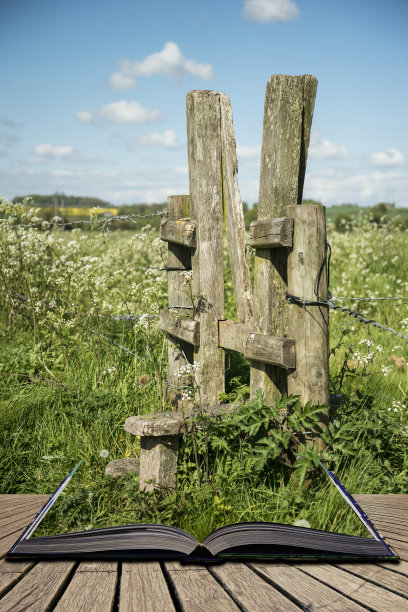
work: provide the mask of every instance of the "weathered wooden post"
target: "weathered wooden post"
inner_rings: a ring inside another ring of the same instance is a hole
[[[317,83],[316,78],[308,75],[298,76],[275,75],[270,78],[266,88],[258,213],[258,221],[285,217],[285,210],[288,205],[301,205],[307,156]],[[287,288],[287,266],[288,248],[282,247],[273,249],[260,247],[256,249],[255,266],[254,301],[254,329],[257,333],[279,337],[288,336],[287,306],[285,296]],[[260,387],[267,402],[272,402],[275,396],[287,390],[287,372],[279,367],[253,361],[251,369],[251,395]]]
[[[288,335],[295,340],[296,352],[296,369],[288,375],[288,393],[300,396],[303,405],[310,400],[315,404],[328,406],[330,401],[329,386],[329,319],[328,308],[324,306],[292,303],[288,308]],[[299,298],[312,301],[326,301],[328,297],[327,275],[324,263],[326,251],[326,224],[325,207],[316,205],[287,206],[287,216],[294,219],[293,247],[288,255],[288,293]],[[327,426],[328,412],[322,411],[321,421],[313,434],[308,435],[307,439],[314,440],[319,448],[324,448],[324,444],[318,433]]]
[[[218,321],[224,318],[223,236],[223,196],[221,142],[221,120],[220,93],[212,91],[192,91],[187,94],[187,128],[191,219],[196,222],[197,232],[197,245],[192,254],[193,286],[193,293],[195,297],[195,317],[200,323],[200,345],[194,349],[194,359],[200,368],[196,375],[196,383],[199,389],[197,404],[203,406],[209,406],[218,404],[218,394],[225,390],[225,376],[224,351],[218,346]]]
[[[191,316],[192,301],[187,289],[188,285],[182,273],[183,269],[187,271],[191,269],[191,249],[196,243],[195,228],[194,224],[188,223],[190,215],[190,199],[188,195],[168,196],[168,217],[162,221],[161,230],[161,239],[168,241],[168,302],[169,308],[166,314],[162,313],[162,326],[165,326],[164,317],[166,316],[171,320],[172,316]],[[189,384],[189,378],[179,376],[178,371],[182,367],[193,363],[194,357],[193,346],[189,343],[168,334],[168,360],[166,396],[166,400],[176,408],[187,404],[182,398],[182,387]],[[186,310],[179,308],[172,309],[173,306],[187,306]],[[185,242],[189,242],[190,246],[186,246]]]

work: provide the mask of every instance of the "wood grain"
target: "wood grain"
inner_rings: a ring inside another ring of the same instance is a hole
[[[68,586],[55,608],[55,612],[71,612],[74,610],[77,612],[110,612],[113,604],[117,579],[117,562],[99,562],[87,561],[80,564]]]
[[[314,405],[329,406],[330,401],[329,380],[329,320],[328,307],[293,304],[288,304],[288,335],[296,342],[296,369],[288,375],[288,394],[299,395],[302,405],[311,400]],[[287,216],[294,218],[293,247],[288,256],[287,266],[288,280],[288,294],[309,300],[317,300],[315,293],[315,282],[326,253],[326,226],[325,207],[316,205],[304,205],[300,206],[287,206]],[[321,451],[324,447],[324,443],[318,433],[327,428],[328,418],[328,410],[322,409],[321,417],[313,433],[308,435],[307,439],[314,442]],[[317,290],[320,300],[324,301],[328,299],[327,275],[325,266],[321,272],[319,284]]]
[[[252,247],[261,248],[266,248],[291,247],[293,243],[293,218],[285,217],[280,218],[259,220],[251,222],[249,230],[249,243]]]
[[[71,562],[43,562],[38,564],[22,578],[17,587],[8,592],[0,602],[0,608],[2,612],[10,611],[17,612],[21,612],[29,610],[31,612],[45,612],[58,598],[60,592],[63,588],[75,564]]]
[[[299,76],[273,75],[268,81],[265,100],[258,214],[258,221],[284,217],[286,205],[301,205],[307,156],[317,83],[316,77],[307,75]],[[256,250],[255,265],[254,296],[254,320],[256,333],[280,337],[287,337],[287,310],[285,296],[287,285],[287,249],[260,249]],[[287,374],[277,367],[254,362],[251,372],[251,396],[259,387],[263,391],[266,402],[272,402],[276,395],[287,390]]]
[[[211,571],[234,596],[245,609],[254,612],[280,612],[283,610],[286,612],[298,611],[302,609],[284,596],[284,595],[251,570],[250,567],[240,563],[230,563],[219,566],[214,566]]]
[[[379,610],[391,610],[394,612],[406,612],[407,608],[407,599],[379,586],[366,581],[362,578],[351,574],[331,565],[315,564],[301,564],[300,569],[307,574],[328,585],[334,585],[336,589],[343,592],[356,601],[361,604]]]
[[[159,562],[126,562],[122,564],[122,574],[120,590],[120,601],[119,612],[133,612],[136,610],[139,612],[170,612],[175,610],[173,602],[167,584],[160,566]]]
[[[170,219],[162,219],[160,230],[160,236],[161,240],[187,247],[196,247],[196,225],[190,218],[176,220]]]
[[[195,379],[199,390],[199,403],[204,406],[216,404],[219,392],[225,392],[225,375],[224,352],[218,345],[218,320],[224,318],[223,233],[223,209],[221,145],[221,119],[220,94],[212,91],[192,91],[187,94],[187,128],[191,219],[197,223],[197,246],[192,255],[193,283],[193,292],[197,302],[195,312],[200,324],[201,345],[195,349],[195,360],[201,365]]]
[[[313,610],[324,610],[324,612],[361,612],[366,609],[347,598],[344,594],[338,593],[328,586],[317,581],[313,578],[302,572],[291,565],[285,564],[279,564],[253,563],[249,565],[262,575],[269,579],[272,583],[295,598],[303,608],[300,609]]]
[[[239,609],[233,600],[211,575],[205,567],[201,566],[184,566],[177,562],[166,562],[165,566],[181,604],[184,612],[237,612]]]
[[[192,364],[194,360],[194,353],[193,346],[186,342],[168,336],[168,358],[167,379],[169,384],[166,388],[165,395],[168,402],[176,408],[187,408],[188,406],[182,396],[182,391],[177,387],[190,384],[189,378],[178,376],[178,370],[185,365]],[[192,306],[191,296],[185,279],[180,271],[175,270],[167,272],[168,282],[168,306]],[[191,248],[184,247],[176,244],[168,243],[168,267],[191,269]],[[178,196],[169,196],[167,201],[168,205],[168,220],[174,220],[189,217],[190,213],[190,198],[187,194]],[[177,309],[179,315],[191,315],[191,310]]]
[[[238,318],[241,323],[251,323],[253,315],[253,303],[252,286],[246,254],[246,235],[242,201],[238,184],[238,164],[236,152],[236,145],[230,100],[224,93],[220,93],[221,127],[221,146],[223,193],[231,268]]]
[[[11,585],[15,582],[25,573],[34,566],[34,562],[20,561],[14,561],[12,562],[6,559],[0,559],[0,597],[7,590],[9,589]],[[1,609],[1,602],[0,607]]]
[[[160,329],[178,339],[198,347],[200,344],[200,325],[199,321],[177,314],[174,310],[168,309],[163,309],[160,314]]]

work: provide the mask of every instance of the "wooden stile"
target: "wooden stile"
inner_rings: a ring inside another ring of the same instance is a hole
[[[307,156],[317,83],[316,77],[307,75],[299,76],[273,75],[268,82],[266,92],[265,103],[258,212],[258,221],[284,217],[286,206],[301,204]],[[257,248],[255,260],[254,301],[254,329],[257,333],[279,337],[287,337],[287,307],[285,297],[287,282],[287,248]],[[287,390],[287,376],[285,371],[277,367],[253,361],[251,371],[251,395],[260,387],[267,402],[273,402],[275,396]]]
[[[218,321],[224,318],[223,234],[223,202],[221,148],[221,121],[220,94],[212,91],[192,91],[187,94],[187,129],[190,195],[191,201],[191,219],[197,223],[197,245],[192,254],[193,284],[193,294],[198,298],[195,307],[195,316],[200,322],[200,335],[202,342],[194,351],[195,362],[200,363],[200,368],[196,375],[196,382],[199,387],[199,395],[198,402],[202,405],[212,405],[217,403],[218,394],[225,390],[225,375],[224,352],[218,345]]]

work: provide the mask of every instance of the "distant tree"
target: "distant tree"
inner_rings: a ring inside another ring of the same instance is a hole
[[[322,202],[311,199],[307,199],[302,201],[302,204],[311,205],[318,205],[322,206]]]
[[[258,214],[258,203],[255,203],[252,208],[248,208],[248,205],[246,205],[246,210],[244,206],[244,217],[245,225],[246,229],[249,229],[249,226],[252,221],[257,220]]]

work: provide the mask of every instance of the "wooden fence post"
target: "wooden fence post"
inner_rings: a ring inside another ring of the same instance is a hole
[[[278,218],[284,217],[286,206],[301,204],[307,156],[317,83],[317,78],[307,75],[299,76],[273,75],[267,84],[265,102],[258,213],[258,220]],[[287,323],[287,307],[285,296],[287,285],[287,248],[267,249],[257,247],[255,261],[254,306],[254,331],[261,334],[283,337],[288,336]],[[251,374],[251,396],[259,387],[263,391],[266,402],[272,402],[275,396],[287,390],[287,374],[282,368],[252,361]]]
[[[314,403],[328,406],[330,401],[329,384],[329,316],[328,307],[292,304],[288,305],[288,335],[295,340],[296,352],[296,369],[288,375],[288,393],[300,396],[301,403],[304,404],[310,400]],[[301,298],[314,301],[318,299],[315,293],[315,281],[326,252],[326,222],[325,207],[316,205],[287,206],[287,216],[294,219],[293,247],[288,255],[288,293]],[[318,433],[328,425],[328,413],[322,411],[322,418],[314,434],[307,436],[308,439],[314,439],[319,448],[324,448],[324,444]],[[323,266],[318,287],[319,300],[326,301],[328,297],[326,266]]]
[[[176,388],[190,383],[188,378],[178,377],[178,370],[183,366],[193,363],[194,357],[192,344],[168,335],[168,362],[167,379],[169,384],[166,390],[166,399],[176,408],[186,404],[182,399],[182,389]],[[192,304],[190,296],[187,291],[186,282],[182,275],[180,270],[168,270],[168,306],[186,306],[191,308]],[[168,267],[191,269],[191,248],[170,242],[168,242]],[[171,221],[190,217],[190,199],[188,195],[168,196],[168,214],[167,219]],[[179,315],[186,314],[191,316],[191,310],[178,309],[173,311]]]
[[[193,284],[193,293],[196,299],[195,316],[200,322],[200,345],[194,349],[195,362],[201,364],[196,379],[199,388],[199,405],[209,406],[218,404],[218,393],[225,391],[225,375],[224,352],[218,345],[218,321],[224,318],[223,236],[223,197],[221,147],[221,119],[220,94],[212,91],[192,91],[187,94],[187,128],[191,219],[196,222],[197,232],[197,245],[192,254]]]

